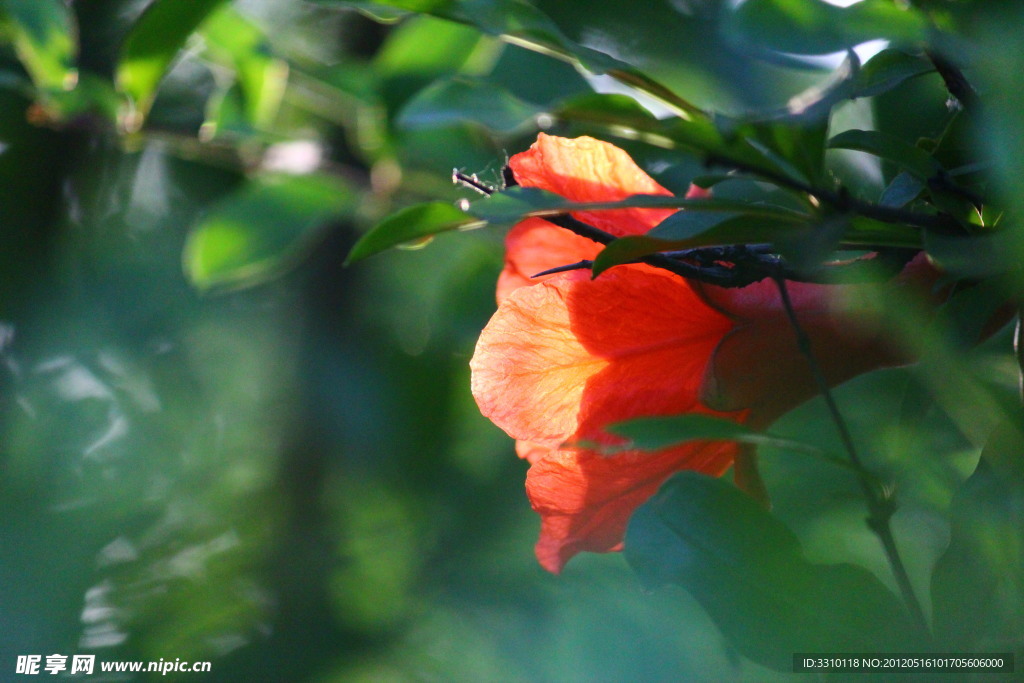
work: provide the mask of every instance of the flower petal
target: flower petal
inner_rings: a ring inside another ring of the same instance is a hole
[[[644,266],[624,266],[591,281],[587,272],[563,273],[535,286],[518,289],[506,298],[482,333],[471,363],[473,392],[482,413],[515,438],[554,448],[575,437],[609,442],[604,426],[638,416],[677,414],[701,409],[697,393],[713,350],[732,327],[732,321],[705,304],[683,279]]]
[[[533,218],[517,224],[507,235],[505,241],[506,249],[505,266],[499,278],[497,288],[497,299],[499,303],[515,289],[522,286],[535,284],[547,278],[531,278],[536,274],[556,267],[570,264],[587,259],[592,259],[599,253],[601,246],[591,240],[581,237],[541,219]]]
[[[572,556],[582,551],[607,552],[620,549],[628,520],[634,510],[648,500],[669,476],[680,469],[693,469],[715,477],[724,474],[737,450],[735,443],[691,443],[654,453],[628,451],[609,457],[587,450],[566,449],[556,450],[533,464],[527,475],[527,491],[534,509],[542,516],[541,534],[535,549],[538,560],[545,569],[557,574]]]
[[[511,158],[509,164],[519,185],[551,191],[573,201],[582,202],[617,201],[636,194],[667,195],[671,194],[636,165],[626,152],[608,143],[588,137],[570,139],[545,135],[541,133],[530,149]],[[617,236],[643,234],[673,213],[674,209],[624,209],[615,211],[579,212],[573,214],[577,219]]]

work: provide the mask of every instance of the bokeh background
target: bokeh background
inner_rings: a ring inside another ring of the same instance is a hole
[[[666,187],[681,192],[702,169],[696,161],[589,124],[543,114],[568,97],[613,87],[608,78],[583,76],[571,66],[453,23],[418,15],[385,25],[339,3],[250,0],[222,3],[184,44],[140,128],[124,114],[112,89],[126,37],[149,3],[143,0],[82,0],[59,4],[72,17],[80,100],[68,94],[60,40],[38,40],[49,52],[34,69],[15,30],[0,51],[0,677],[11,680],[17,654],[94,653],[102,660],[213,660],[212,672],[180,678],[229,681],[492,680],[768,680],[790,676],[760,668],[732,651],[692,597],[677,589],[646,590],[620,555],[577,557],[558,578],[539,569],[531,553],[539,524],[523,493],[525,469],[508,438],[478,414],[470,395],[468,363],[477,335],[494,309],[494,283],[501,264],[501,230],[441,235],[418,251],[391,251],[347,268],[343,260],[358,236],[387,214],[414,201],[470,196],[449,181],[453,167],[497,184],[507,156],[527,148],[540,126],[560,135],[597,134],[625,147]],[[901,486],[895,527],[923,596],[931,566],[949,543],[949,500],[972,470],[996,414],[983,405],[944,409],[943,395],[920,369],[877,372],[845,385],[837,394],[870,464]],[[798,63],[755,62],[714,38],[716,2],[541,4],[571,38],[650,67],[700,105],[732,113],[772,110],[809,85],[821,82],[842,58]],[[893,585],[852,476],[817,460],[769,450],[762,457],[777,514],[796,530],[812,560],[862,563]],[[884,96],[850,102],[835,116],[914,136],[945,126],[947,92],[934,72]],[[1013,398],[1017,385],[1008,329],[970,353],[957,348],[988,395]],[[823,406],[815,400],[783,419],[775,432],[839,449]],[[880,191],[890,174],[876,159],[850,152],[833,160],[851,187]],[[459,101],[456,85],[484,78],[504,94]],[[186,19],[168,1],[167,31]],[[9,23],[25,6],[12,0],[4,7]]]

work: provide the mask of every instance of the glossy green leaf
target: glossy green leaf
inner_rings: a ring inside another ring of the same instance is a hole
[[[450,203],[437,201],[420,204],[405,208],[387,217],[359,239],[353,247],[346,260],[346,264],[350,264],[391,248],[433,236],[439,233],[459,229],[468,229],[484,225],[485,221],[474,218]]]
[[[1024,439],[1016,426],[1005,424],[993,434],[987,444],[977,468],[957,494],[952,504],[952,525],[950,545],[935,566],[931,585],[935,631],[944,647],[964,651],[987,651],[1010,650],[1018,640],[1020,624],[1024,624],[1024,459]]]
[[[254,129],[266,129],[271,125],[279,109],[287,82],[288,68],[286,63],[272,56],[269,44],[260,29],[231,6],[226,6],[211,14],[202,24],[200,32],[205,41],[207,52],[219,62],[234,70],[237,83],[240,87],[246,120]]]
[[[536,188],[514,186],[505,190],[475,201],[469,204],[467,211],[473,216],[489,223],[500,225],[509,225],[520,221],[527,217],[545,214],[549,215],[566,213],[570,208],[578,205],[556,194]],[[642,198],[636,198],[639,202]]]
[[[183,258],[185,273],[199,290],[234,289],[261,283],[280,274],[296,263],[315,243],[324,225],[354,209],[355,197],[353,191],[333,177],[321,175],[269,175],[254,179],[220,202],[192,229],[185,246]]]
[[[933,176],[940,170],[940,166],[930,154],[900,138],[875,131],[859,130],[847,130],[831,138],[828,144],[830,148],[862,151],[879,157],[894,164],[898,167],[925,181]]]
[[[130,31],[122,47],[115,79],[120,90],[131,97],[134,104],[136,116],[127,121],[131,128],[141,125],[141,119],[148,111],[155,97],[158,86],[188,38],[213,11],[223,4],[226,0],[191,0],[185,3],[178,0],[156,0],[142,15]]]
[[[794,652],[897,652],[913,650],[913,628],[896,598],[868,570],[848,564],[820,565],[808,562],[794,533],[751,498],[723,480],[691,472],[680,472],[667,482],[651,500],[634,513],[626,533],[625,552],[628,561],[647,584],[655,586],[669,582],[682,586],[702,605],[730,643],[741,654],[761,664],[782,671],[791,671]]]
[[[405,107],[399,115],[398,124],[408,127],[437,127],[472,121],[496,132],[509,133],[532,122],[545,109],[519,99],[506,90],[484,81],[471,81],[464,79],[438,81],[419,92]]]
[[[20,59],[37,87],[44,90],[70,90],[77,84],[77,73],[76,64],[78,49],[77,28],[71,11],[63,0],[0,0],[0,16],[5,18],[13,35],[14,45]]]
[[[845,50],[870,40],[885,39],[898,44],[916,44],[924,40],[928,27],[927,19],[914,9],[901,7],[887,0],[865,0],[844,8],[819,0],[747,0],[734,11],[727,26],[737,45],[751,45],[786,53],[805,54],[823,54]]]

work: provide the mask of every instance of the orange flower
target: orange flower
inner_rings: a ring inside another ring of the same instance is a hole
[[[543,522],[535,552],[542,566],[556,574],[577,552],[619,550],[629,516],[673,473],[686,468],[717,476],[728,470],[738,450],[734,444],[696,442],[652,453],[628,451],[609,457],[585,448],[564,446],[569,441],[616,442],[603,428],[633,417],[697,413],[723,416],[761,428],[815,393],[814,381],[796,343],[774,283],[765,281],[740,289],[725,289],[686,280],[642,264],[616,267],[592,281],[589,271],[573,271],[531,280],[532,273],[594,257],[601,247],[541,219],[527,219],[512,229],[506,240],[506,263],[498,283],[498,310],[481,334],[472,362],[472,392],[482,412],[517,441],[517,452],[532,464],[527,476],[527,494]],[[612,201],[636,194],[669,194],[617,147],[591,138],[565,139],[541,134],[529,151],[513,156],[509,163],[518,183],[551,191],[575,201]],[[834,385],[869,369],[905,360],[850,316],[834,309],[835,287],[791,282],[788,290],[828,381]],[[578,219],[617,236],[644,233],[671,214],[673,210],[631,209],[573,214]],[[907,268],[931,272],[926,263],[917,261]]]

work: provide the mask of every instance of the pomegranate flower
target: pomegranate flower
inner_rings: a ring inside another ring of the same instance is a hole
[[[531,274],[596,256],[600,246],[541,219],[530,218],[513,227],[506,239],[506,262],[497,286],[498,309],[481,334],[471,364],[473,394],[482,413],[517,440],[517,452],[530,462],[526,493],[543,520],[536,553],[541,566],[557,574],[571,557],[582,551],[619,551],[629,517],[673,472],[689,469],[716,476],[725,473],[738,453],[735,443],[693,442],[651,453],[626,450],[611,457],[573,443],[617,444],[604,429],[610,424],[637,417],[698,413],[720,416],[761,428],[816,393],[806,359],[801,355],[774,282],[764,281],[740,289],[726,289],[691,281],[642,264],[619,266],[592,280],[589,271],[571,271],[531,280]],[[518,184],[550,191],[577,202],[616,201],[635,194],[671,194],[646,174],[620,148],[591,138],[565,139],[541,134],[530,150],[512,157],[510,165]],[[789,283],[791,299],[827,380],[834,385],[868,370],[905,361],[852,312],[840,309],[837,294],[847,287]],[[646,233],[674,210],[626,209],[573,214],[576,218],[617,236]],[[928,279],[932,269],[919,258],[908,266],[899,280]]]

